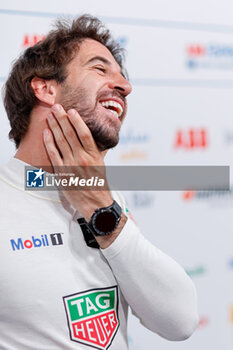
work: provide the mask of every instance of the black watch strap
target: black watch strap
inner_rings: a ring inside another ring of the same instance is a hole
[[[99,245],[91,231],[89,227],[88,228],[87,220],[86,222],[85,218],[80,218],[76,220],[78,221],[78,222],[82,231],[84,239],[88,247],[95,248],[99,249]]]

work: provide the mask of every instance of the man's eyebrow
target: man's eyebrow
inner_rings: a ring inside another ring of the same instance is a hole
[[[94,62],[95,61],[100,61],[108,65],[109,67],[111,64],[111,62],[104,57],[102,56],[95,56],[93,57],[86,62],[85,65],[87,65]],[[120,72],[122,76],[126,79],[126,77],[122,70]]]
[[[104,63],[108,65],[111,65],[111,62],[105,58],[101,56],[95,56],[93,57],[86,62],[85,65],[87,65],[91,63],[93,63],[93,61],[98,61],[96,60],[101,61]]]

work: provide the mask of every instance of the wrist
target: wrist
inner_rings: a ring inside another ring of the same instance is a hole
[[[104,196],[101,195],[102,193],[95,199],[91,198],[84,204],[83,200],[82,203],[82,208],[80,208],[80,200],[75,207],[85,219],[88,223],[91,219],[91,218],[97,209],[110,206],[113,202],[113,199],[109,191],[109,194]]]

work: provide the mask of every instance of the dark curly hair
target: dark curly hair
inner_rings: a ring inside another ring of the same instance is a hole
[[[106,46],[122,69],[123,71],[123,66],[124,54],[123,50],[116,41],[114,41],[109,31],[98,18],[88,15],[83,15],[70,22],[68,19],[57,19],[54,30],[50,31],[44,40],[25,50],[23,54],[15,61],[4,88],[4,104],[11,127],[8,138],[13,139],[17,148],[28,129],[31,111],[36,104],[37,100],[31,87],[31,80],[36,76],[43,79],[49,80],[53,79],[60,83],[64,82],[67,76],[66,66],[72,60],[80,44],[84,39],[89,38],[97,41]]]

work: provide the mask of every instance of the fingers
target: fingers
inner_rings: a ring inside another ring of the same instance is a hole
[[[52,133],[51,132],[49,129],[45,129],[43,133],[44,142],[48,155],[53,166],[62,166],[63,164],[63,162],[59,153],[56,146],[55,145]]]
[[[92,153],[97,151],[98,150],[95,142],[93,138],[90,130],[85,123],[79,114],[75,109],[72,109],[67,112],[70,121],[76,131],[84,149],[87,153]]]
[[[69,145],[73,153],[77,152],[77,147],[81,149],[81,144],[75,131],[73,127],[70,123],[68,117],[67,119],[67,114],[64,110],[60,105],[57,104],[52,107],[52,111],[54,115],[57,118],[54,118],[54,123],[49,123],[49,124],[51,128],[54,133],[56,132],[56,137],[57,135],[56,141],[59,146],[59,141],[61,141],[61,145],[65,140],[67,141],[67,145]],[[64,151],[67,152],[69,148],[63,147]],[[62,149],[61,152],[63,152]]]
[[[63,164],[69,164],[73,162],[75,156],[82,159],[81,155],[90,154],[93,158],[100,153],[89,129],[79,114],[75,109],[71,109],[66,113],[61,105],[57,104],[51,108],[52,113],[48,117],[48,123],[53,135],[54,139],[50,135],[50,139],[47,143],[47,147],[51,153],[53,150],[53,155],[56,159],[57,162],[59,153],[58,151],[55,156],[54,153],[55,153],[54,148],[57,146],[62,156],[60,158],[63,162]]]
[[[48,123],[53,133],[53,134],[56,144],[60,151],[64,160],[68,160],[72,155],[72,152],[70,147],[66,139],[65,138],[63,133],[56,120],[51,113],[48,117]]]

